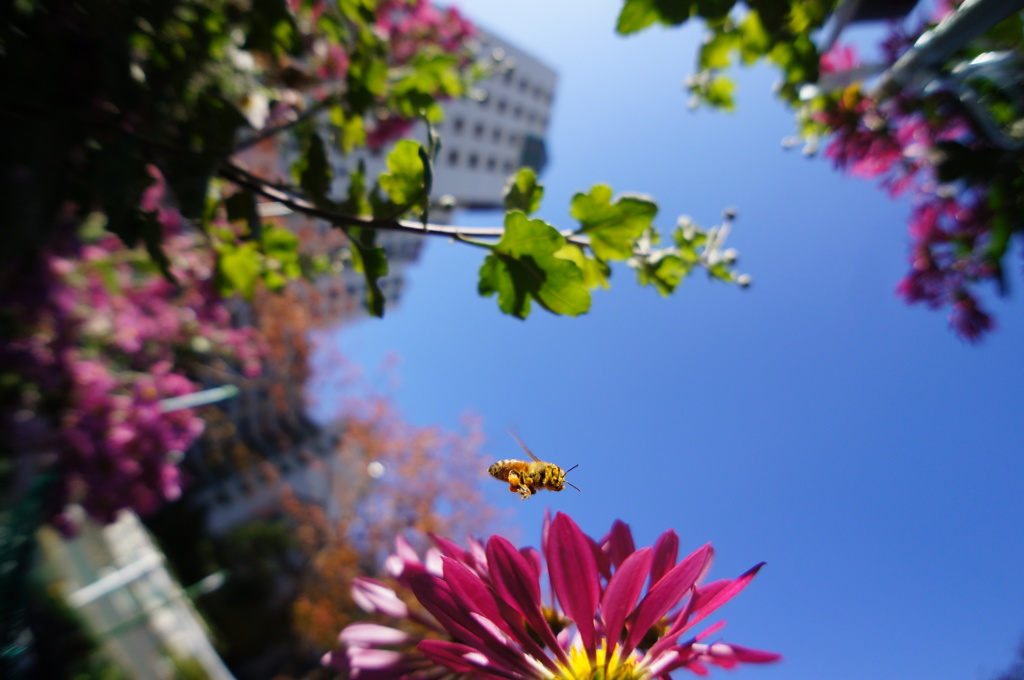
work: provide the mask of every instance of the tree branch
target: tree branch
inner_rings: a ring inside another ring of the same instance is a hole
[[[462,227],[429,223],[425,225],[418,221],[394,219],[382,220],[365,217],[355,217],[319,207],[287,190],[275,186],[230,162],[224,162],[217,173],[225,179],[302,214],[329,222],[334,225],[407,232],[425,235],[441,236],[459,239],[471,244],[473,239],[499,239],[504,233],[504,227]],[[589,247],[589,238],[571,231],[562,231],[562,235],[569,242],[582,247]]]

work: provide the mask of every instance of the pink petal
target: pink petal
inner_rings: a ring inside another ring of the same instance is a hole
[[[417,649],[427,658],[455,671],[462,673],[483,674],[487,676],[494,676],[507,678],[511,680],[518,680],[521,676],[514,671],[493,663],[491,659],[472,647],[454,642],[438,640],[424,640],[417,645]]]
[[[662,654],[647,666],[646,673],[651,677],[659,677],[680,665],[681,656],[679,651],[671,650]]]
[[[454,595],[470,609],[481,614],[496,624],[504,630],[504,621],[496,604],[491,590],[474,571],[457,561],[446,556],[442,558],[444,564],[443,571],[445,580],[451,588]]]
[[[478,669],[463,657],[475,651],[472,647],[453,642],[437,640],[423,640],[417,644],[417,650],[429,659],[454,671],[462,673],[475,673]]]
[[[505,623],[506,629],[519,644],[523,651],[534,659],[539,661],[555,674],[561,673],[559,666],[536,640],[532,632],[527,630],[524,624],[524,617],[510,605],[498,597],[496,604],[500,611]],[[563,649],[563,645],[559,644],[557,649]]]
[[[357,648],[353,648],[349,650],[348,655],[351,666],[355,669],[380,669],[398,667],[404,664],[404,654],[398,651]]]
[[[537,577],[539,579],[543,569],[543,560],[539,552],[535,548],[529,547],[525,547],[520,549],[521,554],[526,558]]]
[[[412,638],[409,634],[396,629],[378,624],[360,622],[351,624],[341,631],[338,639],[346,644],[364,647],[371,647],[381,645],[392,645],[406,643]]]
[[[679,542],[678,536],[674,530],[669,529],[660,536],[654,545],[654,555],[651,567],[650,582],[652,586],[660,580],[677,562]]]
[[[543,643],[552,651],[565,666],[570,666],[570,661],[566,653],[558,644],[554,634],[540,609],[540,589],[538,581],[527,560],[508,540],[496,535],[487,540],[486,550],[493,587],[500,602],[508,605],[524,617]]]
[[[626,617],[636,604],[647,578],[652,562],[652,548],[645,547],[629,556],[618,568],[606,587],[601,604],[602,617],[605,623],[606,636],[610,644],[617,644],[621,638]]]
[[[472,558],[470,554],[460,546],[454,542],[448,539],[435,534],[431,533],[430,538],[438,548],[442,554],[464,563],[468,564],[472,564]]]
[[[618,567],[627,557],[635,552],[635,544],[629,526],[620,520],[616,520],[613,524],[611,530],[600,542],[605,551],[608,555],[613,566]]]
[[[594,619],[600,597],[600,584],[598,580],[597,566],[587,538],[572,519],[563,513],[557,513],[552,523],[548,544],[547,558],[553,589],[563,609],[576,624],[586,650],[592,652],[596,649]]]
[[[696,623],[705,618],[715,610],[724,604],[746,587],[764,564],[762,561],[736,579],[720,585],[716,582],[713,589],[709,587],[698,591],[694,599],[692,610],[692,617],[682,630],[692,627]]]
[[[778,653],[739,646],[740,645],[729,644],[734,654],[737,661],[749,663],[765,663],[774,662],[782,659],[782,655]]]
[[[652,587],[631,616],[630,632],[623,650],[623,654],[630,654],[651,627],[655,623],[680,601],[696,580],[705,570],[714,552],[709,543],[687,556]]]
[[[587,538],[591,547],[591,551],[594,556],[600,574],[606,581],[610,580],[612,573],[611,561],[608,554],[599,543],[588,536]]]
[[[443,579],[424,572],[416,575],[409,580],[409,586],[418,600],[454,638],[482,647],[484,643],[482,635],[490,637],[470,615],[469,610],[463,606],[454,595],[449,586]]]
[[[395,554],[406,562],[420,563],[419,557],[415,550],[406,538],[399,534],[395,539]]]
[[[369,613],[379,612],[394,618],[406,618],[408,614],[408,608],[395,592],[380,582],[364,577],[357,577],[353,582],[351,593],[353,600],[360,608]]]

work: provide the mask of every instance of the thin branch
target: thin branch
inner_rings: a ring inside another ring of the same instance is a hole
[[[496,239],[501,238],[505,231],[503,227],[462,227],[429,223],[425,225],[418,221],[394,219],[384,220],[346,215],[319,207],[289,191],[273,186],[265,180],[231,163],[223,163],[219,171],[220,176],[231,182],[248,189],[264,197],[281,204],[296,212],[341,226],[346,226],[406,232],[455,238],[467,243],[474,244],[473,238]],[[582,235],[569,231],[560,232],[569,242],[582,247],[589,247],[589,239]]]

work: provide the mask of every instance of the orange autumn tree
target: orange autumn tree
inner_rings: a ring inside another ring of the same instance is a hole
[[[485,504],[478,485],[488,460],[479,453],[483,439],[479,417],[463,416],[461,432],[443,431],[439,426],[420,427],[403,421],[390,400],[378,394],[351,405],[345,413],[343,434],[335,455],[340,466],[350,474],[333,475],[330,508],[304,501],[295,494],[287,494],[283,506],[297,526],[296,541],[307,562],[292,609],[294,630],[310,648],[326,651],[335,644],[337,630],[363,615],[349,595],[353,578],[363,575],[385,580],[384,559],[393,549],[396,536],[401,535],[420,548],[428,532],[460,536],[483,533],[495,519],[495,509]]]

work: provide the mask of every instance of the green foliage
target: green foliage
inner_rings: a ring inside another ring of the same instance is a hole
[[[424,177],[425,161],[421,154],[422,146],[417,142],[410,140],[402,140],[397,143],[387,159],[387,173],[381,175],[378,181],[381,187],[395,204],[404,212],[412,207],[421,206],[425,203]]]
[[[544,193],[543,187],[538,181],[536,173],[532,168],[523,167],[510,179],[505,191],[504,203],[506,211],[518,210],[529,216],[538,210]]]
[[[580,233],[589,235],[591,248],[596,256],[602,260],[626,260],[633,255],[635,242],[650,227],[658,209],[656,204],[647,197],[635,196],[621,196],[612,201],[612,189],[605,185],[595,185],[588,194],[578,193],[573,197],[571,205],[571,216],[581,223]]]
[[[483,297],[497,294],[499,306],[503,312],[524,319],[529,315],[532,299],[553,313],[575,316],[588,311],[590,304],[590,295],[583,281],[583,272],[573,261],[555,255],[565,246],[565,238],[550,225],[538,219],[530,219],[519,210],[506,213],[504,234],[499,242],[493,246],[480,271],[478,290]]]
[[[263,269],[257,242],[244,242],[242,243],[224,243],[218,249],[218,283],[222,293],[238,292],[246,298],[251,299],[255,292],[256,283]]]
[[[377,317],[384,317],[385,299],[382,291],[379,286],[379,279],[388,274],[388,265],[384,249],[375,244],[376,233],[373,229],[357,228],[349,228],[344,231],[349,236],[351,244],[350,256],[354,269],[363,274],[366,282],[366,291],[365,306],[371,315]]]
[[[332,173],[323,142],[319,134],[313,132],[309,137],[305,153],[294,166],[293,172],[298,175],[299,185],[307,196],[317,205],[322,206],[327,203],[327,198],[331,188]]]
[[[695,17],[704,20],[707,31],[698,58],[698,73],[691,78],[689,88],[694,106],[701,104],[728,111],[734,110],[735,82],[719,73],[738,62],[748,66],[766,58],[780,69],[783,79],[778,95],[795,107],[798,102],[798,91],[800,84],[816,80],[819,56],[810,34],[822,26],[836,4],[835,0],[747,0],[741,4],[733,0],[626,0],[618,16],[617,29],[620,34],[633,34],[655,24],[675,27]]]
[[[626,35],[638,32],[656,23],[671,26],[680,24],[686,21],[694,10],[694,6],[706,3],[689,0],[626,0],[617,20],[616,29],[620,34]]]
[[[373,0],[343,0],[337,3],[290,3],[283,0],[171,0],[161,3],[115,3],[81,0],[60,23],[30,3],[0,28],[0,75],[5,82],[0,109],[16,113],[2,130],[4,149],[0,170],[7,177],[30,177],[27,185],[0,185],[0,206],[11,225],[0,237],[0,264],[5,266],[49,240],[60,205],[83,216],[98,209],[107,228],[130,245],[144,244],[157,268],[170,278],[171,266],[161,247],[173,212],[203,229],[217,256],[217,281],[220,294],[252,297],[259,285],[278,290],[293,278],[326,270],[328,255],[303,253],[294,234],[260,219],[257,202],[269,199],[342,228],[350,239],[345,259],[366,278],[366,306],[372,315],[383,315],[385,300],[378,281],[388,273],[387,257],[374,236],[380,228],[411,228],[401,218],[418,214],[425,234],[451,234],[429,224],[430,197],[440,140],[431,126],[442,118],[439,100],[465,96],[486,70],[467,50],[446,51],[417,35],[416,48],[399,51],[394,43],[408,36],[386,36],[377,22],[378,3]],[[480,294],[496,294],[501,310],[523,319],[534,301],[555,314],[579,315],[590,309],[590,290],[609,287],[613,260],[647,272],[647,280],[672,281],[690,270],[664,271],[676,253],[647,252],[657,207],[649,198],[613,195],[603,184],[572,198],[571,213],[580,228],[564,233],[536,218],[544,191],[534,171],[525,167],[510,178],[505,197],[505,230],[495,242],[472,241],[489,249],[480,274]],[[774,46],[771,32],[748,20],[737,29],[725,18],[734,0],[628,0],[619,19],[619,32],[632,33],[653,24],[679,25],[695,15],[714,22],[724,37],[706,47],[706,60],[716,68],[726,66],[732,53],[756,45],[758,55]],[[426,144],[402,139],[388,154],[385,171],[375,178],[341,158],[379,140],[389,124],[416,119],[428,123]],[[239,153],[269,139],[291,160],[290,178],[283,183],[254,174]],[[333,195],[336,167],[347,167],[342,194]],[[731,94],[726,86],[708,88],[712,100],[721,103]],[[270,124],[262,120],[270,101],[279,109]],[[139,208],[145,194],[149,210]]]

